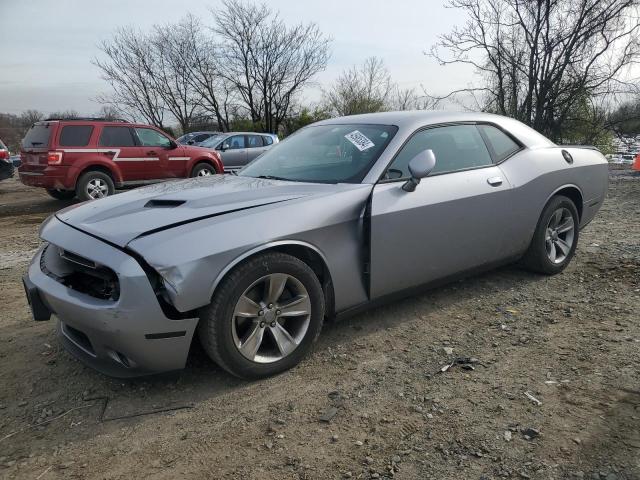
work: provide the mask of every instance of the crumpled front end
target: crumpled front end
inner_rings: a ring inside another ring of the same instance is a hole
[[[48,243],[35,255],[25,278],[25,288],[34,308],[39,303],[59,319],[59,334],[65,347],[80,360],[106,374],[119,377],[136,376],[180,369],[184,367],[198,319],[179,314],[161,303],[153,277],[136,259],[125,251],[75,229],[52,217],[42,227],[41,236]]]

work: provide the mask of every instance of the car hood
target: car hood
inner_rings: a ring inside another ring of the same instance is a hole
[[[334,193],[337,185],[294,182],[227,175],[217,175],[209,177],[205,177],[161,183],[137,189],[100,200],[82,203],[59,211],[55,216],[61,221],[73,227],[118,246],[123,247],[136,238],[177,226],[220,215],[224,215],[266,205],[289,201],[306,196],[328,194]]]

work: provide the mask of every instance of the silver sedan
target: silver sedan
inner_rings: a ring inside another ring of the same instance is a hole
[[[339,317],[443,281],[516,261],[534,271],[548,275],[560,273],[574,256],[580,230],[594,218],[604,199],[607,186],[607,162],[597,149],[559,146],[515,120],[487,114],[432,112],[402,112],[373,114],[331,119],[306,127],[264,153],[238,173],[154,185],[60,211],[45,222],[40,233],[46,244],[36,255],[23,281],[36,321],[57,317],[61,341],[72,353],[99,370],[116,376],[132,376],[183,368],[195,334],[215,363],[238,377],[257,378],[282,372],[298,363],[310,351],[326,317]]]

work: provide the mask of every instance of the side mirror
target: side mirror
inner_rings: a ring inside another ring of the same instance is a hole
[[[404,191],[413,192],[418,184],[419,184],[421,179],[429,175],[435,166],[436,164],[436,156],[430,148],[419,153],[409,161],[408,167],[411,177],[402,187]]]
[[[178,145],[176,141],[172,140],[171,140],[169,145],[169,149],[174,149],[178,147]]]
[[[188,145],[193,145],[195,143],[194,140],[190,140],[188,141],[187,142]]]

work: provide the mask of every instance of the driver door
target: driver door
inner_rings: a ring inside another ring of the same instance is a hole
[[[172,141],[166,136],[155,129],[144,127],[135,127],[135,131],[140,145],[143,149],[144,155],[146,159],[144,163],[145,166],[141,180],[150,180],[170,178],[174,176],[171,171],[169,164],[169,155],[172,150]]]
[[[371,210],[370,294],[372,299],[405,289],[436,281],[499,260],[508,221],[510,185],[498,166],[494,165],[486,146],[475,125],[453,125],[421,130],[415,133],[395,157],[384,179],[373,188]],[[432,149],[436,158],[436,166],[429,176],[423,179],[413,192],[405,192],[401,187],[409,176],[408,163],[418,152]]]
[[[247,164],[248,154],[245,141],[246,139],[245,135],[234,135],[225,139],[216,149],[220,153],[223,163],[225,171],[239,169]]]

